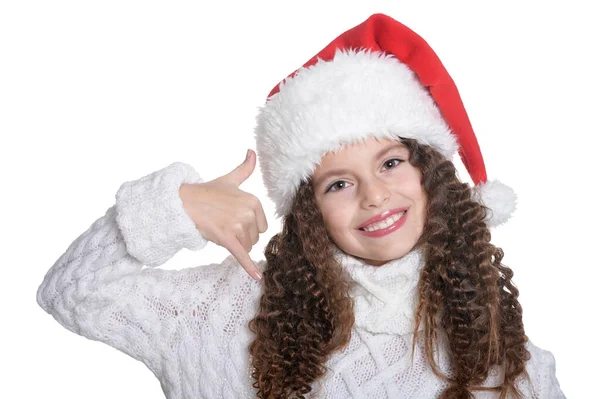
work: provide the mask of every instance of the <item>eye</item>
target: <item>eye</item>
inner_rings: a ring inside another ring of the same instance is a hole
[[[332,190],[332,188],[337,187],[339,188],[338,184],[343,183],[341,184],[348,183],[340,180],[335,182],[327,188],[326,193],[332,191],[340,191],[338,190]],[[344,188],[346,187],[342,187],[340,188]]]
[[[327,193],[331,191],[339,191],[346,187],[341,187],[338,185],[347,183],[347,182],[340,180],[335,182],[327,188],[325,192]],[[395,167],[399,165],[400,163],[404,162],[404,160],[396,158],[395,158],[387,160],[388,161],[384,162],[384,166],[386,165],[390,165],[391,163],[390,169]]]
[[[396,161],[398,162],[394,165],[389,168],[392,168],[398,165],[404,161],[401,159],[394,158],[394,159],[387,160],[384,164],[385,165],[387,165],[391,163],[393,164],[395,160]]]

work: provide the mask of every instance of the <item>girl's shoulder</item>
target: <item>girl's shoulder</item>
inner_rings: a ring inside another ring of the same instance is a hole
[[[526,365],[526,370],[532,383],[530,385],[524,376],[520,376],[517,380],[519,388],[537,397],[544,398],[565,398],[556,375],[556,363],[555,358],[552,352],[541,348],[528,339],[525,346],[531,356]]]

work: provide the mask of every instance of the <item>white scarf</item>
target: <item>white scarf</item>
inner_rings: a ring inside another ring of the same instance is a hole
[[[421,270],[424,265],[424,255],[422,249],[414,249],[402,257],[388,262],[380,266],[373,266],[336,248],[333,255],[354,282],[350,289],[350,294],[355,300],[355,325],[371,332],[376,333],[405,334],[413,332],[416,307],[418,303],[418,284]]]

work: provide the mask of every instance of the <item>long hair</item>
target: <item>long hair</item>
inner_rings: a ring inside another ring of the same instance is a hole
[[[421,183],[427,196],[426,219],[423,233],[417,245],[423,247],[425,263],[419,279],[419,300],[415,317],[413,352],[419,334],[424,333],[425,352],[435,374],[449,383],[440,398],[472,398],[471,389],[498,390],[502,399],[512,395],[518,398],[523,397],[514,383],[522,372],[526,377],[525,362],[531,357],[525,346],[527,338],[524,332],[521,307],[517,299],[519,292],[512,282],[513,271],[502,264],[503,250],[490,243],[491,234],[485,222],[487,208],[474,200],[469,185],[460,181],[453,163],[431,147],[423,145],[411,139],[400,139],[410,151],[409,162],[421,171]],[[264,272],[264,289],[257,314],[248,326],[257,336],[249,348],[253,370],[253,387],[258,388],[257,397],[263,399],[288,398],[304,398],[311,390],[311,384],[326,373],[325,363],[330,355],[348,344],[354,321],[354,305],[349,293],[349,283],[344,277],[341,266],[333,257],[334,242],[326,230],[324,220],[315,201],[312,186],[308,180],[299,187],[291,212],[283,218],[282,231],[271,238],[265,250],[267,266]],[[433,357],[433,350],[438,344],[438,330],[448,338],[451,366],[455,374],[449,378],[441,372]],[[480,388],[493,365],[504,365],[505,379],[501,386],[494,388]],[[423,330],[418,330],[422,320]]]

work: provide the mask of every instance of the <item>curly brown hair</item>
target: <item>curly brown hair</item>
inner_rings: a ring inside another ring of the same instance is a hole
[[[425,262],[419,281],[419,300],[415,317],[413,349],[420,334],[424,334],[425,353],[434,373],[449,383],[440,398],[473,398],[471,390],[492,390],[500,392],[500,399],[523,396],[514,382],[521,373],[529,379],[524,365],[531,355],[525,347],[527,341],[522,320],[522,309],[517,299],[519,292],[512,282],[513,271],[501,263],[504,255],[502,249],[490,244],[491,234],[485,222],[490,210],[478,202],[468,184],[460,181],[454,164],[430,146],[423,145],[412,139],[398,138],[410,151],[409,162],[421,171],[421,183],[427,196],[426,219],[423,233],[416,245],[424,250]],[[301,398],[311,391],[311,384],[327,372],[325,364],[329,355],[348,344],[354,322],[354,305],[349,293],[349,283],[344,277],[341,266],[333,256],[334,243],[327,231],[309,180],[299,187],[291,212],[283,218],[283,230],[272,238],[265,249],[267,266],[264,272],[264,290],[257,315],[248,325],[256,337],[249,347],[253,369],[252,376],[258,399]],[[441,372],[433,357],[433,350],[438,344],[438,331],[447,337],[453,374],[450,378]],[[505,378],[502,386],[490,388],[480,386],[494,365],[504,365]]]

